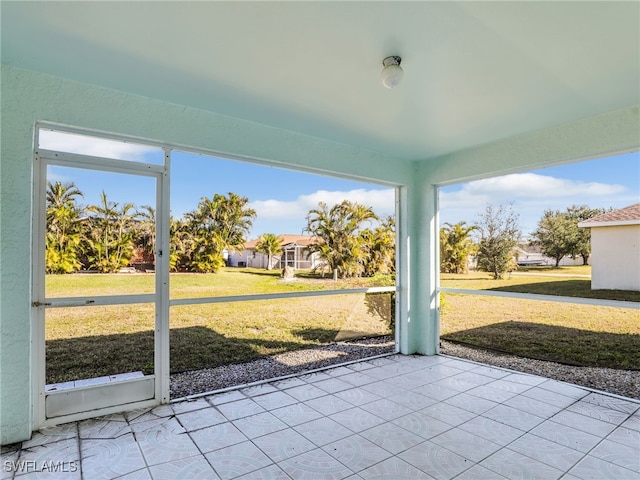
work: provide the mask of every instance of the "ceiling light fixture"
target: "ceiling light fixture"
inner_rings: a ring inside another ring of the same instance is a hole
[[[403,70],[400,66],[401,60],[402,60],[400,56],[388,56],[382,62],[384,67],[381,74],[381,79],[383,86],[389,89],[392,89],[398,86],[402,79],[404,74]]]

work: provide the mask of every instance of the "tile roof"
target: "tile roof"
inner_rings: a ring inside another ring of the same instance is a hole
[[[640,202],[626,207],[608,212],[591,218],[580,223],[579,226],[586,226],[584,227],[593,226],[605,226],[608,224],[616,225],[627,224],[640,224]]]

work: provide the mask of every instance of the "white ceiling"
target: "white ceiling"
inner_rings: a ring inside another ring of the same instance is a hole
[[[640,103],[640,2],[150,2],[1,2],[3,63],[233,116],[408,159],[425,159]],[[396,90],[383,89],[379,79],[383,57],[401,54],[406,77]]]

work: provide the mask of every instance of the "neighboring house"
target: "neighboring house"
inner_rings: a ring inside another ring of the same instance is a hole
[[[282,243],[282,254],[272,256],[272,263],[271,268],[276,269],[281,269],[285,266],[292,266],[295,270],[306,269],[312,269],[321,266],[324,262],[319,258],[317,253],[308,253],[307,246],[316,241],[313,236],[302,235],[284,234],[279,236]],[[227,263],[229,266],[242,267],[267,268],[268,256],[255,250],[260,239],[255,239],[245,243],[245,249],[241,252],[230,252],[228,258]]]
[[[615,289],[640,291],[640,203],[602,214],[579,223],[578,226],[584,228],[591,228],[591,241],[592,289]]]
[[[555,259],[544,255],[541,251],[540,247],[531,245],[527,242],[521,242],[515,249],[514,256],[515,254],[518,266],[555,266]],[[569,256],[564,256],[559,263],[560,266],[565,266],[582,265],[583,263],[582,257],[577,256],[574,260]],[[468,267],[473,270],[477,268],[477,257],[473,256],[469,256]]]
[[[545,265],[555,266],[555,259],[544,255],[539,246],[534,246],[527,243],[522,243],[516,248],[517,258],[517,262],[519,266],[540,266]],[[560,266],[564,266],[583,265],[583,258],[577,255],[575,259],[568,256],[564,256],[559,263]]]

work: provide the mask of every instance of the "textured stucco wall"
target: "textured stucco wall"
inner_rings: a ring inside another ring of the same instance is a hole
[[[411,177],[412,165],[408,162],[348,146],[207,112],[79,83],[3,65],[1,90],[2,144],[0,171],[1,179],[0,236],[0,422],[1,440],[4,444],[29,438],[32,425],[32,401],[30,371],[30,260],[33,129],[36,121],[45,121],[128,135],[180,145],[273,161],[314,172],[340,172],[347,176],[364,180],[379,180],[388,184],[403,184]]]
[[[31,175],[32,156],[32,122],[18,120],[23,117],[20,102],[5,102],[6,91],[3,78],[2,86],[0,184],[0,431],[2,444],[23,439],[30,435],[30,421],[31,395],[30,372],[30,320],[29,315],[30,263]]]
[[[591,238],[592,254],[590,259],[592,266],[592,278],[591,285],[592,289],[615,289],[640,291],[640,225],[626,225],[621,226],[595,227],[591,228]]]

